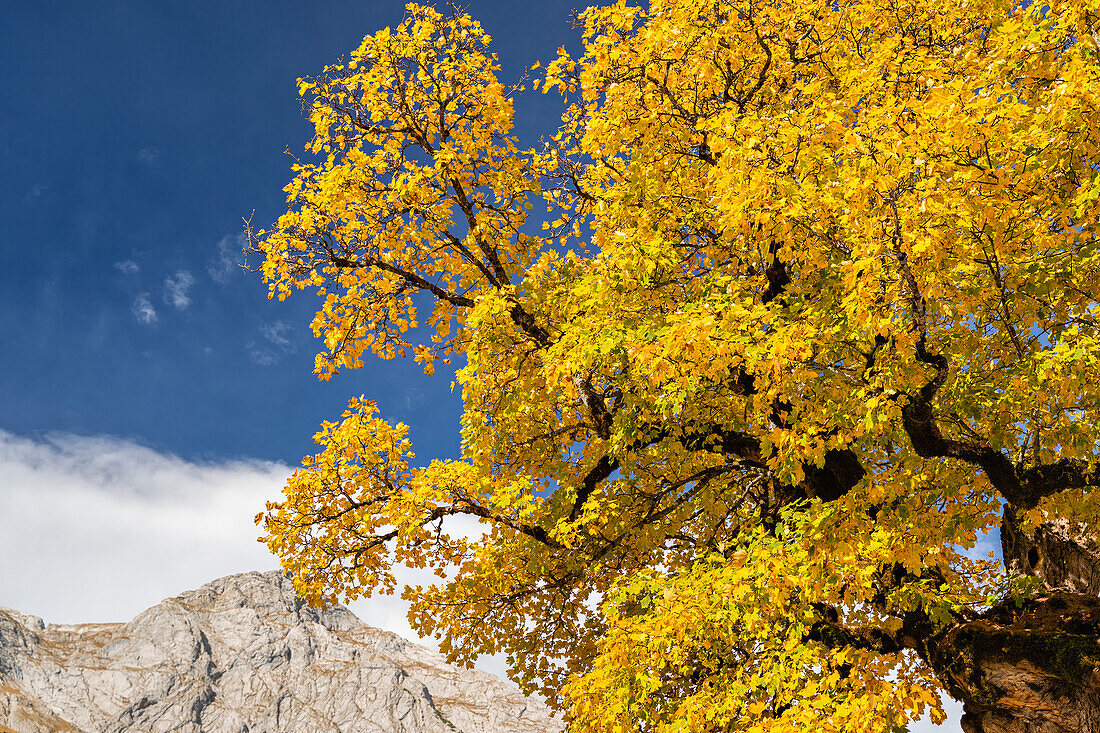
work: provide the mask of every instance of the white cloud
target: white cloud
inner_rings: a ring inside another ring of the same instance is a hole
[[[261,325],[260,330],[265,339],[275,346],[286,352],[294,352],[296,348],[291,339],[292,327],[286,322],[278,320],[274,322]]]
[[[208,272],[211,278],[220,284],[226,284],[235,272],[239,272],[243,257],[243,251],[245,243],[244,234],[225,235],[216,245],[216,252],[208,264]]]
[[[36,183],[31,185],[31,186],[24,198],[24,202],[30,202],[40,197],[48,189],[48,185],[40,183]]]
[[[259,330],[267,344],[248,341],[246,347],[252,360],[262,366],[270,366],[278,364],[282,355],[295,352],[298,347],[292,339],[293,329],[289,323],[279,320],[274,322],[261,324]]]
[[[0,604],[57,623],[125,621],[164,599],[230,573],[275,569],[279,563],[256,538],[260,533],[252,518],[269,501],[280,497],[290,466],[254,460],[191,462],[123,439],[55,434],[32,439],[0,430],[0,558]],[[381,595],[353,603],[349,607],[367,623],[418,641],[407,620],[408,603],[398,596]],[[429,584],[437,580],[428,570],[397,569],[399,584]],[[504,676],[503,659],[486,657],[477,667]],[[420,644],[438,649],[432,640],[418,639]],[[479,531],[472,520],[465,531]]]
[[[252,341],[246,342],[246,349],[249,353],[250,359],[255,363],[261,366],[272,366],[278,364],[279,359],[274,351],[262,345],[258,345]]]
[[[124,275],[130,276],[136,274],[141,270],[137,263],[129,259],[127,259],[114,263],[114,267],[120,271]]]
[[[138,150],[137,157],[139,161],[147,165],[153,165],[159,160],[160,154],[160,150],[152,146],[148,146]]]
[[[267,500],[276,497],[291,469],[283,465],[254,461],[229,461],[208,464],[191,462],[121,439],[57,434],[30,440],[0,430],[0,556],[9,559],[0,565],[0,605],[41,616],[48,621],[65,623],[126,620],[163,599],[226,574],[275,567],[276,561],[254,538],[259,534],[251,519]]]
[[[173,275],[166,278],[164,285],[164,301],[180,310],[186,309],[190,305],[191,301],[188,291],[194,283],[194,278],[188,270],[179,270]]]
[[[141,293],[136,297],[131,306],[131,310],[138,321],[147,325],[154,323],[159,319],[157,313],[149,298],[149,293]]]

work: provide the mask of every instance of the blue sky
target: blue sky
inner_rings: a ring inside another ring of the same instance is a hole
[[[287,148],[299,153],[311,135],[295,92],[295,78],[312,74],[357,46],[364,35],[401,21],[403,2],[380,1],[296,3],[244,0],[231,2],[144,2],[16,4],[7,10],[0,37],[5,82],[0,88],[0,153],[6,172],[0,180],[0,238],[5,266],[0,273],[0,369],[4,375],[0,427],[21,436],[53,431],[120,436],[186,458],[213,460],[238,456],[296,463],[312,446],[310,438],[321,419],[336,417],[349,396],[364,393],[377,399],[386,417],[412,424],[418,454],[425,457],[452,455],[457,449],[458,401],[449,394],[447,374],[428,381],[403,361],[371,364],[321,385],[311,374],[314,343],[307,326],[315,304],[308,296],[283,303],[267,301],[259,278],[235,270],[243,216],[265,225],[284,211],[282,187],[290,177]],[[481,0],[468,6],[493,37],[505,81],[517,79],[535,59],[547,62],[561,43],[576,47],[577,33],[568,21],[574,2],[518,3]],[[556,99],[530,93],[520,101],[518,134],[532,144],[558,121]]]

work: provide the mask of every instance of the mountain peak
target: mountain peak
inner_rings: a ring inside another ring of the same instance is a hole
[[[279,572],[253,572],[224,577],[153,606],[125,624],[46,625],[36,617],[0,608],[0,729],[26,733],[57,731],[131,733],[280,733],[285,732],[530,733],[563,730],[546,706],[490,674],[451,666],[439,655],[393,634],[370,627],[342,606],[314,609],[298,598],[289,579]]]

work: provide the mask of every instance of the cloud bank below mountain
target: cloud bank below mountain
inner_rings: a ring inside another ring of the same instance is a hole
[[[254,460],[190,461],[121,438],[57,433],[31,438],[0,430],[0,557],[0,605],[42,617],[48,623],[123,622],[165,598],[229,574],[277,568],[278,562],[256,538],[261,532],[252,519],[267,501],[279,498],[291,466]],[[349,605],[367,623],[418,641],[406,618],[407,604],[396,596],[378,596]],[[399,581],[424,584],[436,580],[430,572],[399,570]],[[504,673],[501,663],[487,659],[480,667],[497,674]],[[418,640],[435,649],[431,640]]]

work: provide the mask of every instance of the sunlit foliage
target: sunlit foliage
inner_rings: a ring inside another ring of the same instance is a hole
[[[429,373],[452,362],[464,405],[461,459],[417,464],[404,425],[388,426],[364,397],[316,436],[322,450],[291,477],[284,499],[262,515],[266,541],[310,600],[343,600],[394,587],[393,562],[450,573],[440,586],[408,589],[414,622],[458,662],[505,651],[517,681],[568,710],[575,731],[887,731],[938,706],[940,684],[921,651],[921,640],[954,618],[1026,588],[1007,581],[1003,567],[967,553],[1010,505],[1034,523],[1069,513],[1090,523],[1099,430],[1100,2],[1088,0],[1043,6],[993,0],[704,0],[652,0],[645,9],[619,3],[580,14],[585,50],[575,59],[564,51],[515,87],[502,85],[488,35],[470,17],[410,4],[403,24],[368,37],[349,58],[298,84],[316,133],[287,190],[288,211],[271,228],[249,233],[273,296],[311,288],[321,299],[312,329],[325,345],[315,365],[321,379],[361,365],[364,354],[412,356]],[[562,96],[564,114],[548,139],[524,148],[512,135],[513,105],[538,92]],[[454,532],[449,522],[462,514],[480,519],[483,537]]]

